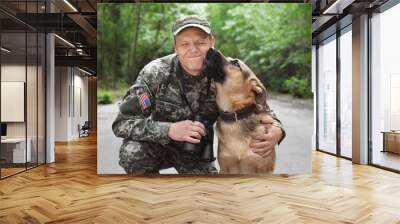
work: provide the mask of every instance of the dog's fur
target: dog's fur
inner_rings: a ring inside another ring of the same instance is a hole
[[[247,117],[237,121],[231,122],[227,122],[219,118],[216,125],[218,140],[218,160],[220,167],[220,173],[225,174],[245,174],[266,173],[270,172],[274,169],[275,159],[275,149],[265,158],[251,151],[249,144],[251,139],[250,133],[266,133],[266,128],[262,123],[272,123],[273,120],[267,111],[266,94],[266,89],[249,67],[240,60],[228,58],[222,55],[222,53],[217,50],[211,48],[206,57],[206,65],[207,73],[215,80],[217,93],[216,100],[219,109],[226,112],[234,112],[253,104],[256,104],[256,109],[254,113]]]

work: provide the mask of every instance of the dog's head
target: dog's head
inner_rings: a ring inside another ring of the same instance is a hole
[[[205,62],[206,64],[206,73],[216,82],[217,94],[217,102],[218,106],[225,111],[235,111],[252,104],[256,104],[257,108],[260,112],[266,110],[266,89],[257,77],[249,67],[239,59],[233,59],[229,57],[225,57],[219,50],[212,48],[207,53]]]

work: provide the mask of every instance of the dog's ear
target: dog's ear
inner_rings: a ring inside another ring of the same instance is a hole
[[[257,109],[260,112],[266,111],[267,109],[267,93],[265,88],[259,79],[252,77],[254,78],[250,78],[250,82],[252,91],[255,93],[256,98],[255,98]]]

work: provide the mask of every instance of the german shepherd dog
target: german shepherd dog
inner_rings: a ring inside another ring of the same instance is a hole
[[[207,74],[213,79],[216,87],[216,101],[220,111],[216,126],[218,141],[218,160],[221,174],[246,174],[269,173],[274,169],[275,161],[275,149],[266,159],[251,151],[249,144],[251,139],[250,133],[265,133],[266,129],[262,123],[272,123],[272,118],[269,112],[266,100],[266,89],[261,82],[247,65],[240,60],[226,57],[218,50],[211,48],[207,53],[205,62]]]

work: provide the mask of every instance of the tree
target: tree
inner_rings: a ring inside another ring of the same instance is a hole
[[[311,9],[308,4],[272,4],[250,3],[243,4],[231,3],[186,4],[168,3],[142,3],[138,4],[100,4],[98,14],[98,48],[99,88],[110,89],[118,89],[125,88],[131,85],[144,65],[155,59],[173,52],[172,24],[179,18],[184,15],[198,14],[207,18],[210,22],[217,41],[217,47],[227,56],[239,58],[249,65],[260,78],[266,86],[275,91],[282,92],[296,93],[296,95],[302,97],[311,95]],[[301,88],[296,84],[301,83]]]

